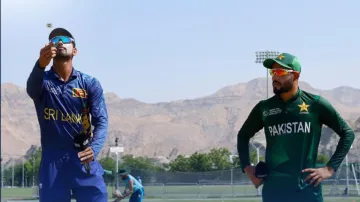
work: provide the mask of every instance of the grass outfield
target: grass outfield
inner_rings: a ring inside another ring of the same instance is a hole
[[[220,185],[192,186],[191,185],[185,186],[168,186],[145,186],[145,201],[149,201],[158,202],[162,201],[169,202],[192,201],[202,202],[205,201],[219,201],[228,202],[239,201],[252,202],[261,201],[260,198],[251,198],[250,195],[256,195],[257,191],[252,185],[233,185],[235,186],[226,185],[218,186]],[[3,188],[1,190],[1,194],[2,202],[4,198],[5,199],[31,199],[32,195],[32,188]],[[324,201],[329,201],[360,202],[360,197],[350,198],[352,199],[347,198],[331,197],[324,196],[326,200]],[[323,192],[325,196],[329,193],[330,186],[323,186]],[[232,198],[235,196],[240,198],[224,200],[222,199],[218,199],[220,195],[224,198]],[[110,198],[113,191],[113,187],[108,187],[109,196]],[[165,198],[175,198],[173,199],[165,199],[167,200],[159,199],[152,199],[155,198],[160,198],[165,195]],[[199,197],[203,198],[207,197],[211,199],[195,199]],[[350,192],[352,195],[356,194],[355,190]],[[250,197],[245,198],[246,195]],[[121,191],[123,188],[121,186]]]

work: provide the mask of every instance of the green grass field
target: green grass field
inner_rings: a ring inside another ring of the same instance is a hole
[[[238,185],[234,186],[226,185],[218,186],[220,185],[193,186],[189,185],[187,186],[181,185],[183,186],[170,186],[145,186],[145,197],[144,201],[161,202],[184,202],[188,201],[205,202],[213,201],[214,202],[233,202],[237,201],[246,202],[260,202],[262,198],[258,197],[253,197],[257,193],[253,186],[249,185]],[[18,199],[17,202],[20,202],[28,198],[27,202],[30,202],[29,199],[32,199],[32,192],[33,192],[31,188],[5,188],[1,190],[1,201],[5,201],[11,199]],[[324,194],[325,202],[329,201],[330,202],[340,201],[343,202],[360,202],[360,197],[351,197],[347,198],[339,197],[330,197],[326,196],[328,187],[324,186]],[[113,187],[108,187],[109,196],[110,198],[113,191]],[[351,193],[352,195],[357,194],[353,190]],[[36,200],[30,200],[35,202]]]

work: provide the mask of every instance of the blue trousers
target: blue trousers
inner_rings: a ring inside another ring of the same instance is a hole
[[[140,189],[133,193],[130,197],[129,202],[142,202],[142,200],[144,196],[144,188],[143,188],[141,189]]]
[[[59,150],[43,149],[39,175],[39,202],[70,202],[72,194],[77,202],[108,202],[108,192],[102,176],[104,172],[102,167],[97,160],[90,163],[90,175],[87,174],[77,155],[78,152],[74,150],[69,151]]]

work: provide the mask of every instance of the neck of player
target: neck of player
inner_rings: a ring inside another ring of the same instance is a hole
[[[290,91],[283,93],[280,94],[281,99],[286,102],[286,101],[290,100],[293,96],[295,96],[298,90],[298,81],[296,81],[298,80],[294,81],[293,85]]]
[[[67,82],[70,77],[72,73],[73,68],[72,61],[73,60],[62,61],[64,60],[53,60],[53,66],[54,70],[59,77],[64,81]]]

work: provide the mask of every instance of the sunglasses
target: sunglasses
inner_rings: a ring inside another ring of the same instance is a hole
[[[60,42],[58,41],[62,41],[63,44],[69,44],[75,42],[73,41],[75,40],[70,37],[66,36],[57,36],[55,37],[50,40],[50,43],[55,43],[56,45]]]
[[[275,75],[280,76],[280,77],[283,76],[287,75],[291,73],[298,73],[297,71],[284,69],[270,69],[269,72],[272,77]]]

